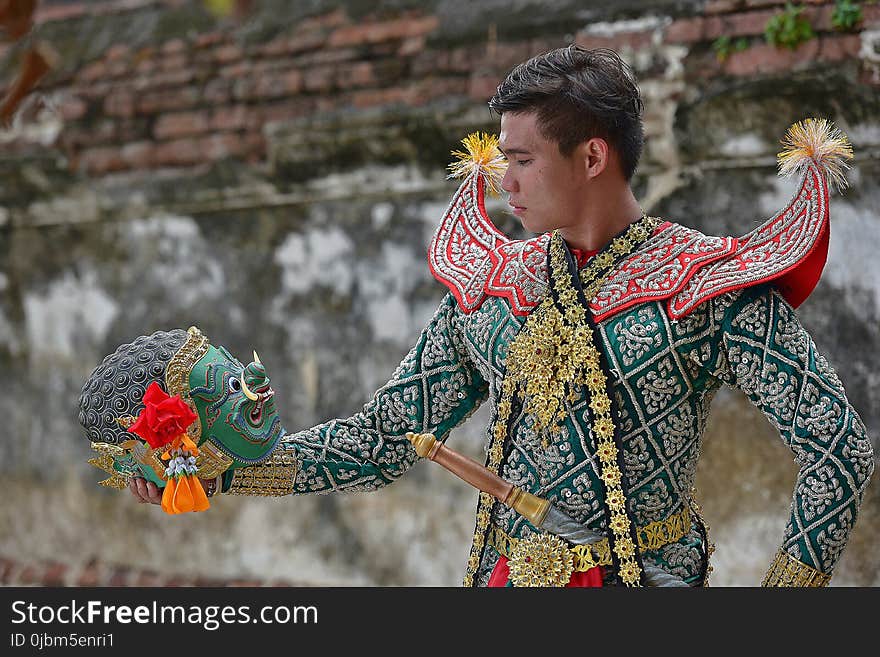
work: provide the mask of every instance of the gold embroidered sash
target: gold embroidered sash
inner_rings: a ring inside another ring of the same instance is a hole
[[[597,452],[601,466],[600,476],[606,488],[606,503],[620,578],[628,585],[640,585],[641,568],[636,557],[636,538],[626,510],[626,500],[621,486],[622,474],[618,461],[618,450],[614,441],[615,430],[607,388],[607,380],[587,315],[588,301],[600,288],[618,260],[635,250],[661,222],[654,217],[643,217],[615,239],[593,259],[581,275],[582,296],[572,278],[573,260],[557,230],[551,237],[549,256],[551,292],[529,317],[510,347],[487,458],[487,468],[499,472],[514,398],[518,394],[524,403],[524,410],[534,417],[536,431],[556,433],[566,414],[565,399],[577,399],[577,387],[587,386],[593,418],[592,429],[597,441]],[[486,493],[481,493],[478,504],[475,531],[464,581],[464,586],[472,586],[484,547],[494,499]]]

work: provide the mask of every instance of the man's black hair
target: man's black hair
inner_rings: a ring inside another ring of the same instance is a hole
[[[629,182],[634,174],[643,148],[644,138],[641,116],[643,105],[633,71],[617,53],[608,49],[587,49],[574,45],[544,53],[518,65],[509,73],[489,102],[490,109],[500,115],[507,113],[536,113],[538,127],[544,137],[557,143],[562,156],[570,156],[578,145],[594,137],[604,138],[618,154],[624,176]]]

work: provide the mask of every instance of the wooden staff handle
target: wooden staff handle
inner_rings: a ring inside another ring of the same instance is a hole
[[[550,502],[520,489],[477,462],[449,448],[439,441],[430,433],[420,434],[409,432],[405,435],[413,445],[419,456],[434,461],[479,490],[489,494],[527,518],[535,527],[540,527],[546,516],[550,506]]]

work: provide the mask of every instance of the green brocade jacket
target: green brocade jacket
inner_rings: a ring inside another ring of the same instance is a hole
[[[688,519],[669,540],[645,541],[639,558],[696,585],[705,584],[710,550],[701,519],[691,511],[694,477],[712,399],[723,383],[741,390],[772,422],[800,465],[780,554],[824,583],[840,557],[856,519],[861,499],[874,467],[872,447],[859,416],[847,400],[842,384],[799,321],[791,306],[773,286],[765,284],[739,288],[709,298],[676,319],[665,300],[638,302],[596,322],[595,341],[611,375],[606,385],[614,403],[627,515],[640,532],[675,518]],[[376,490],[399,479],[418,458],[405,433],[433,433],[442,441],[487,399],[493,408],[487,443],[491,445],[509,350],[529,316],[511,296],[487,295],[466,309],[451,291],[390,379],[357,414],[282,437],[276,456],[264,465],[237,471],[229,492],[259,495],[258,473],[268,474],[280,459],[295,466],[283,471],[294,479],[277,492],[297,494]],[[510,415],[498,474],[524,490],[545,498],[588,527],[607,535],[609,517],[585,388],[576,386],[565,405],[560,431],[535,431],[535,417],[516,399]],[[500,555],[485,534],[499,530],[509,538],[522,539],[537,531],[524,517],[497,502],[481,538],[479,521],[466,584],[485,585]],[[612,568],[605,568],[605,583],[619,583]]]

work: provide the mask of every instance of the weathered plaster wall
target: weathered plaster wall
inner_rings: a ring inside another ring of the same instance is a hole
[[[81,383],[105,354],[142,333],[197,324],[212,340],[245,357],[255,348],[269,369],[287,429],[297,429],[356,411],[395,367],[444,293],[426,269],[425,248],[456,184],[444,178],[449,151],[472,129],[498,130],[484,103],[510,67],[535,53],[571,42],[617,48],[636,69],[646,103],[647,148],[634,186],[646,210],[715,234],[743,234],[787,201],[794,183],[775,178],[776,144],[790,123],[810,115],[830,117],[850,135],[856,150],[849,191],[832,199],[832,245],[824,278],[798,313],[844,382],[872,437],[880,436],[880,300],[878,155],[880,151],[880,6],[864,5],[865,20],[853,34],[831,30],[829,2],[812,2],[808,10],[819,36],[793,52],[776,50],[762,41],[763,26],[781,3],[768,1],[587,3],[566,1],[509,3],[448,1],[292,2],[263,2],[244,24],[217,20],[197,2],[44,3],[36,34],[51,41],[65,57],[9,130],[0,133],[0,362],[5,377],[0,412],[6,421],[0,447],[5,503],[0,509],[0,579],[7,583],[184,583],[237,581],[324,584],[456,585],[460,581],[472,532],[476,493],[436,466],[421,462],[400,482],[378,493],[279,499],[220,498],[208,513],[176,518],[100,487],[75,416]],[[732,390],[716,397],[698,476],[698,491],[716,543],[713,585],[757,584],[781,539],[795,475],[793,460],[768,422]],[[876,555],[880,498],[873,484],[833,584],[880,585],[880,560]],[[451,445],[480,460],[487,414],[484,408],[453,434]],[[721,33],[749,39],[750,48],[719,62],[710,45]],[[518,226],[497,201],[488,208],[503,231],[519,236]],[[0,80],[10,79],[20,47],[0,52]],[[169,567],[167,545],[186,546]]]

